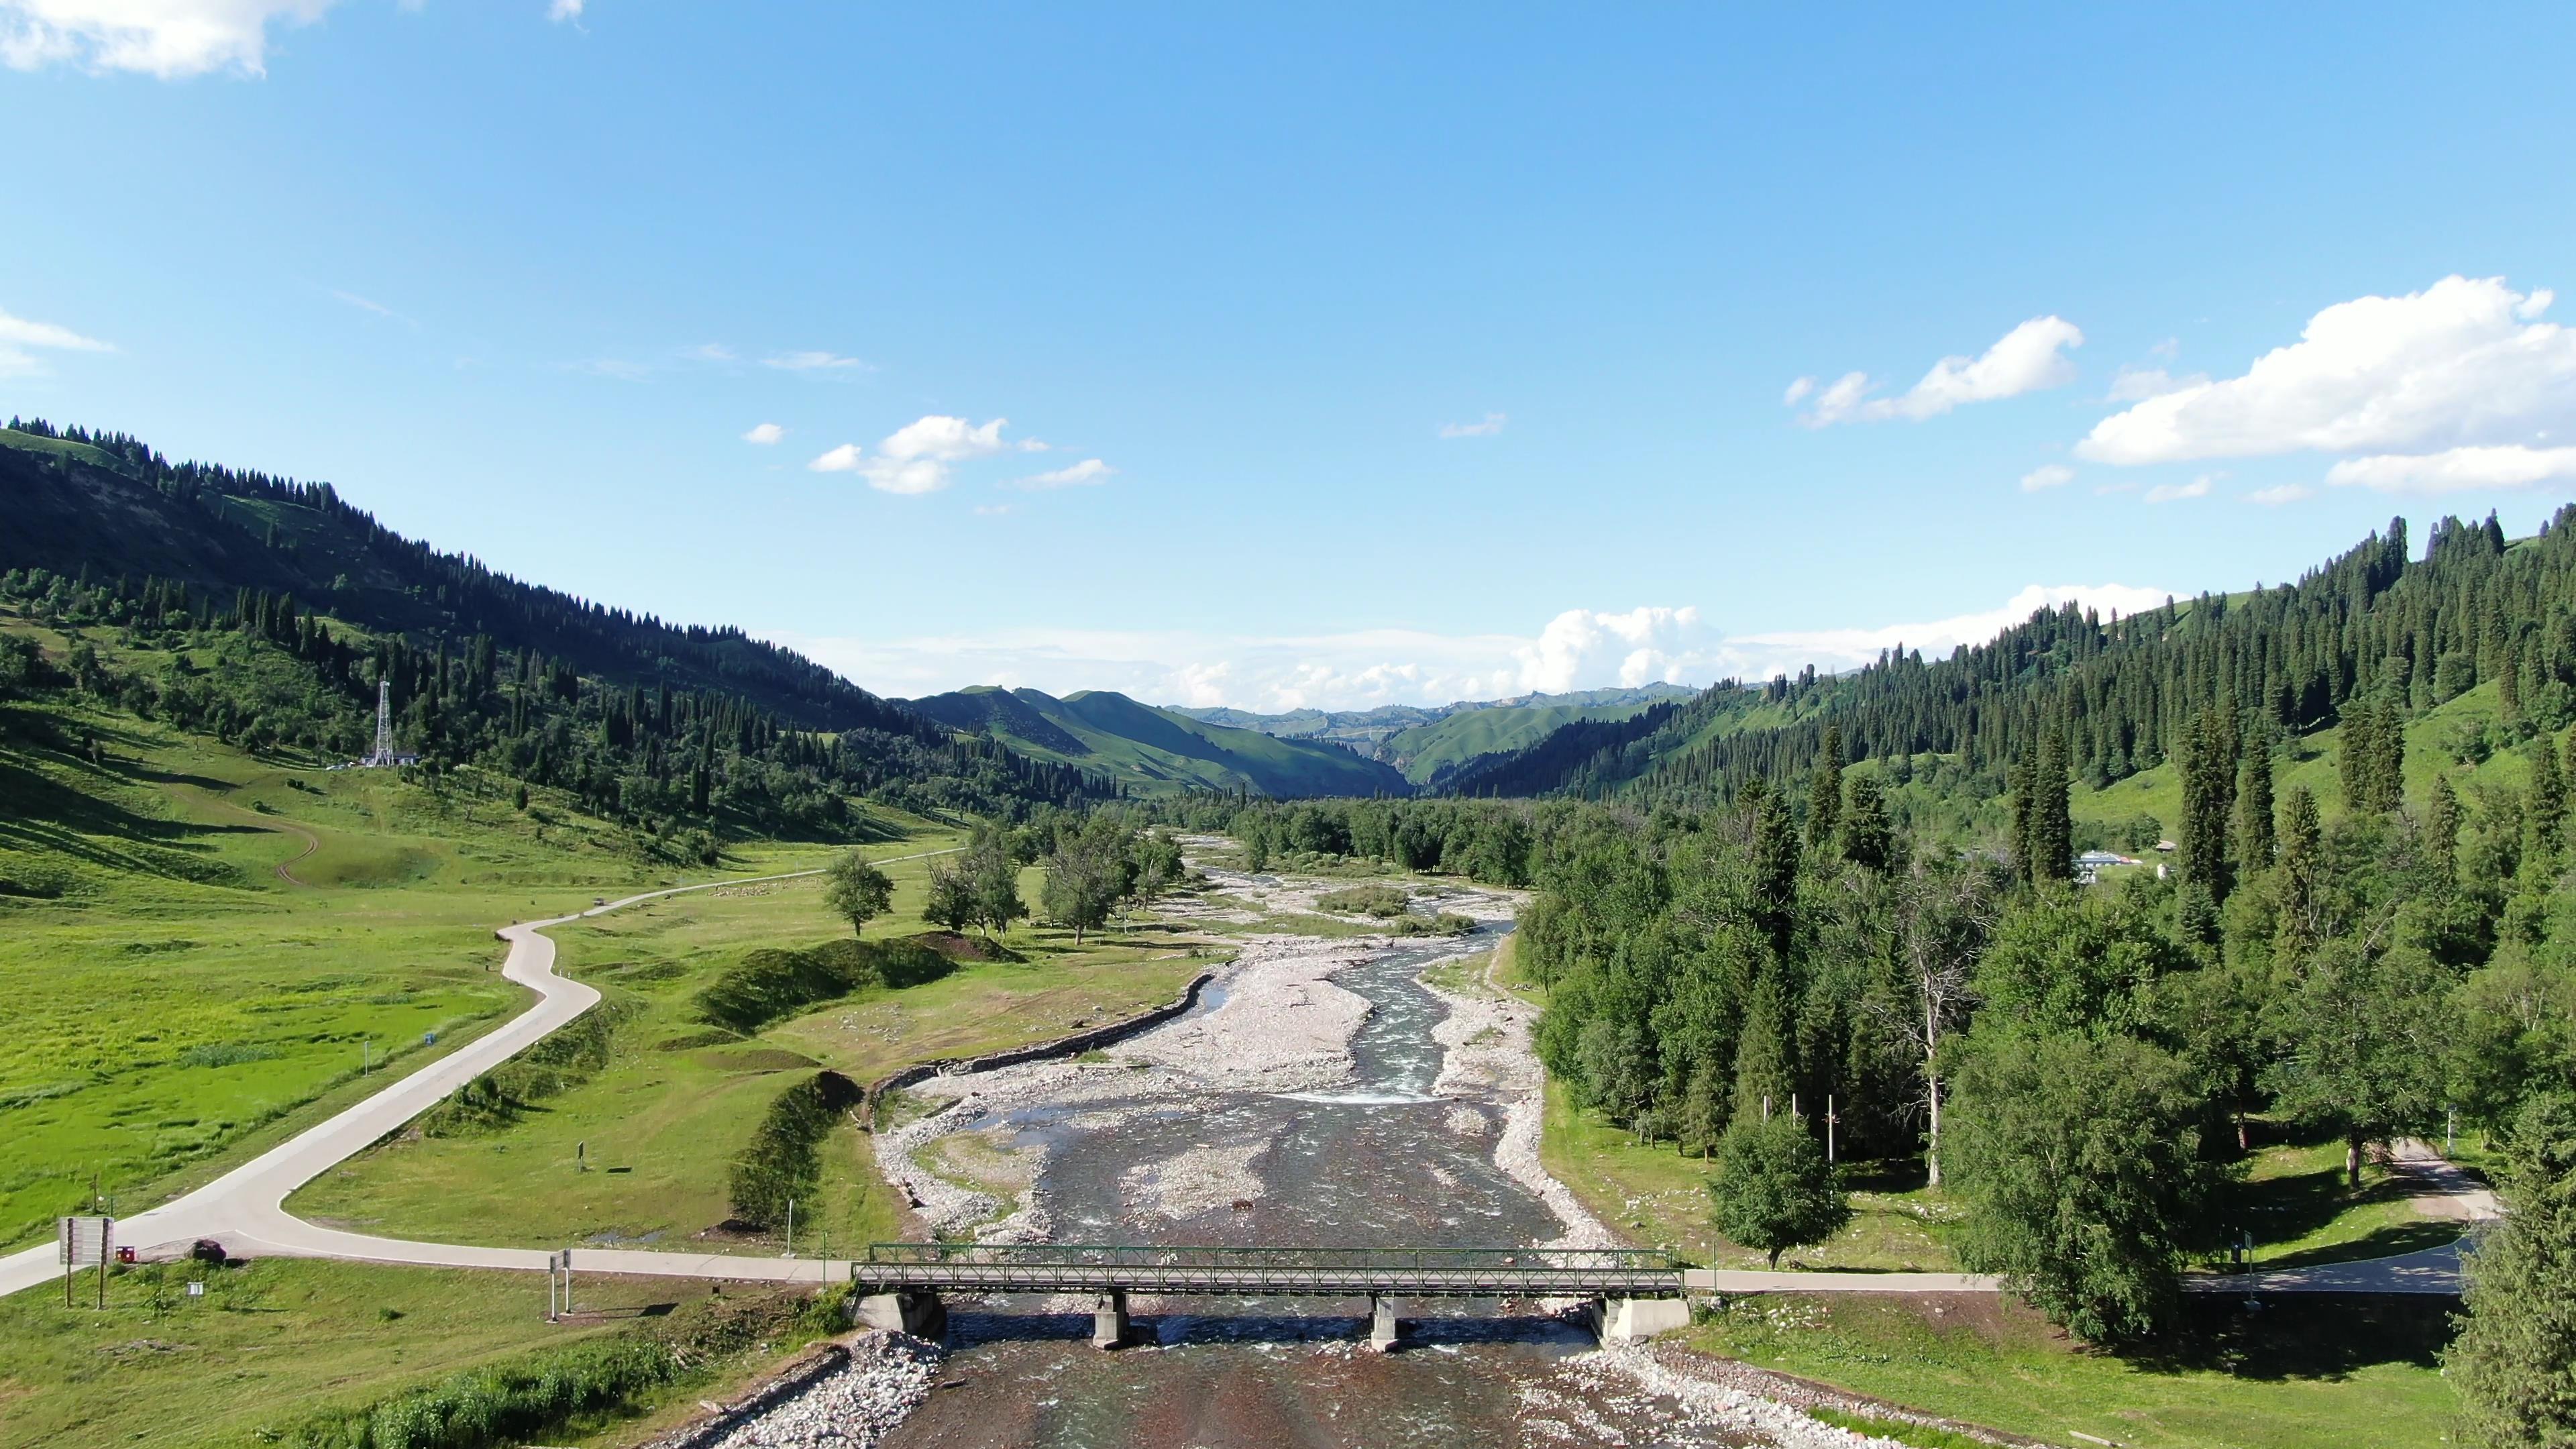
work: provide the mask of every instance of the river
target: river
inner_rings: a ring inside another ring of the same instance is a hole
[[[1190,1014],[1080,1069],[1058,1064],[948,1080],[961,1101],[937,1125],[974,1131],[1001,1152],[1044,1155],[1024,1206],[987,1235],[1081,1242],[1379,1246],[1518,1246],[1570,1239],[1601,1242],[1598,1227],[1551,1208],[1534,1182],[1535,1100],[1519,1103],[1525,1142],[1520,1177],[1499,1162],[1514,1113],[1510,1073],[1450,1071],[1452,1052],[1525,1051],[1526,1008],[1503,1013],[1470,1044],[1441,1029],[1457,1008],[1418,979],[1429,963],[1491,948],[1509,929],[1509,900],[1488,894],[1442,902],[1485,918],[1470,939],[1255,944]],[[1136,1345],[1111,1354],[1090,1347],[1087,1304],[1002,1297],[951,1303],[951,1355],[930,1398],[883,1442],[889,1446],[1032,1445],[1084,1449],[1208,1446],[1464,1446],[1603,1443],[1733,1445],[1775,1441],[1700,1420],[1629,1373],[1607,1371],[1588,1331],[1555,1304],[1467,1300],[1406,1303],[1405,1343],[1392,1355],[1369,1352],[1358,1299],[1136,1299]],[[1516,1084],[1528,1098],[1533,1064]]]

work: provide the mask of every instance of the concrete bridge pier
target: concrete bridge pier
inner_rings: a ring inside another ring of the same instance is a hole
[[[1606,1343],[1643,1341],[1663,1332],[1688,1327],[1691,1321],[1687,1300],[1682,1298],[1605,1297],[1592,1299],[1587,1313],[1599,1338]]]
[[[945,1342],[947,1317],[944,1305],[936,1292],[925,1290],[903,1290],[897,1292],[861,1295],[853,1301],[851,1313],[854,1323],[909,1335],[934,1342]]]
[[[1126,1291],[1113,1289],[1101,1293],[1096,1297],[1092,1343],[1103,1350],[1118,1348],[1128,1340],[1131,1332]]]
[[[1371,1294],[1372,1318],[1370,1345],[1373,1350],[1382,1353],[1393,1351],[1398,1342],[1400,1327],[1398,1320],[1399,1300],[1390,1294]]]

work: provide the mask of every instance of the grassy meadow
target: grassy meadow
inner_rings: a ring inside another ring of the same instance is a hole
[[[1693,1348],[1830,1384],[1926,1412],[2056,1444],[2081,1443],[2073,1434],[2137,1449],[2404,1449],[2440,1443],[2457,1401],[2437,1366],[2451,1305],[2441,1300],[2274,1298],[2257,1311],[2226,1297],[2196,1303],[2191,1323],[2163,1358],[2117,1356],[2084,1348],[2028,1310],[1990,1295],[1870,1296],[1772,1295],[1737,1300],[1697,1323],[1686,1340]]]
[[[826,911],[819,882],[807,878],[675,897],[557,930],[560,971],[591,982],[628,1010],[601,1071],[497,1130],[399,1138],[352,1159],[289,1200],[289,1209],[315,1220],[373,1233],[508,1245],[781,1246],[772,1236],[726,1229],[728,1166],[778,1094],[820,1067],[866,1082],[912,1062],[971,1055],[1055,1037],[1168,1000],[1218,955],[1156,926],[1096,933],[1078,946],[1068,931],[1024,924],[1006,935],[994,960],[960,959],[944,977],[899,989],[874,987],[815,1006],[743,1038],[699,1019],[694,997],[752,948],[818,942],[849,931]],[[905,1235],[903,1207],[875,1172],[868,1134],[842,1126],[825,1143],[825,1201],[798,1209],[800,1252]],[[868,926],[869,940],[918,935],[927,860],[889,864],[897,885],[894,912]],[[918,840],[887,855],[928,848]]]
[[[711,1384],[752,1371],[806,1341],[798,1294],[734,1286],[714,1295],[704,1281],[590,1278],[577,1283],[579,1314],[560,1323],[545,1322],[545,1284],[533,1275],[275,1259],[214,1270],[182,1263],[121,1270],[111,1277],[107,1311],[94,1309],[93,1278],[82,1276],[73,1308],[51,1289],[0,1298],[0,1448],[95,1449],[140,1443],[240,1446],[278,1442],[317,1412],[363,1407],[405,1387],[548,1349],[645,1329],[695,1348],[699,1371],[619,1412],[548,1433],[551,1444],[626,1444],[691,1408]],[[203,1298],[185,1296],[189,1279],[206,1282]]]

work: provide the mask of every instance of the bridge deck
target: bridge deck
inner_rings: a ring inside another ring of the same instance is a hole
[[[852,1281],[864,1291],[1101,1292],[1340,1296],[1380,1294],[1416,1297],[1680,1296],[1683,1274],[1666,1254],[1627,1249],[1524,1249],[1251,1248],[1089,1245],[877,1244],[852,1265]]]

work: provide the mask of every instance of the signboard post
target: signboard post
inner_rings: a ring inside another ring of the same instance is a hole
[[[77,1267],[95,1263],[98,1273],[98,1307],[103,1309],[107,1268],[113,1249],[113,1219],[105,1216],[64,1216],[58,1223],[58,1250],[64,1273],[66,1307],[71,1306],[72,1280]]]

